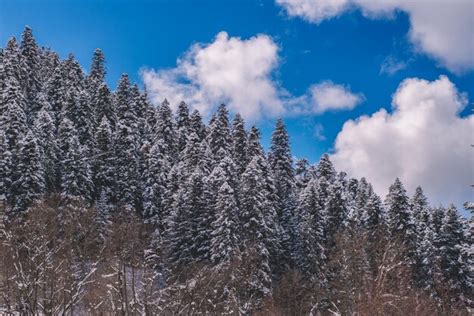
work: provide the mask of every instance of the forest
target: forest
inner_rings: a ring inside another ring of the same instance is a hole
[[[262,148],[259,128],[247,127],[242,117],[221,105],[210,118],[203,117],[184,102],[172,106],[165,100],[157,107],[148,100],[146,92],[123,73],[114,91],[105,82],[106,68],[104,55],[100,49],[94,51],[89,71],[85,72],[72,54],[63,60],[53,50],[37,45],[30,28],[26,26],[20,40],[10,39],[0,54],[0,314],[5,315],[402,315],[469,315],[473,306],[473,221],[461,216],[455,205],[431,206],[421,187],[409,196],[401,181],[395,178],[385,198],[378,196],[365,178],[355,179],[335,169],[326,153],[313,165],[305,159],[294,159],[284,121],[277,119],[268,150]],[[465,208],[473,212],[473,204],[466,203]]]

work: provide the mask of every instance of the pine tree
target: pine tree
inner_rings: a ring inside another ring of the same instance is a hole
[[[55,123],[57,129],[61,121],[61,116],[63,105],[66,101],[66,93],[67,89],[65,86],[62,71],[62,64],[61,66],[56,67],[52,75],[49,79],[46,84],[46,89],[47,99],[51,106],[52,110],[53,118]]]
[[[19,83],[22,81],[22,75],[25,71],[23,62],[21,58],[21,54],[16,39],[13,37],[8,40],[7,45],[3,53],[3,60],[5,80],[15,81]],[[23,93],[23,90],[19,90]]]
[[[11,190],[13,171],[12,153],[10,152],[7,139],[5,134],[0,128],[0,204],[5,203],[11,196]]]
[[[324,278],[325,258],[326,252],[323,246],[326,244],[324,228],[325,226],[325,218],[324,209],[321,205],[318,194],[317,181],[313,178],[301,192],[298,203],[298,212],[299,216],[298,225],[298,232],[300,236],[296,255],[296,259],[298,268],[314,280],[318,280],[322,287],[325,282]]]
[[[347,204],[344,197],[344,189],[340,181],[336,180],[333,184],[329,186],[327,199],[325,203],[326,225],[326,236],[328,247],[334,246],[336,235],[341,232],[344,227],[345,222],[347,217]],[[325,175],[321,179],[326,179]]]
[[[217,195],[215,207],[216,213],[216,218],[212,224],[212,234],[210,253],[211,251],[211,259],[213,263],[225,263],[230,261],[234,256],[238,254],[239,240],[238,221],[237,217],[238,209],[236,198],[236,194],[233,188],[225,181],[220,188]]]
[[[336,173],[333,166],[328,154],[324,154],[321,158],[318,164],[317,169],[317,173],[318,177],[324,177],[327,181],[331,182],[335,180]]]
[[[387,223],[388,231],[393,239],[395,239],[402,243],[405,249],[405,253],[404,257],[411,268],[415,264],[416,248],[416,244],[415,240],[416,236],[415,228],[412,217],[409,203],[405,188],[399,179],[397,177],[395,181],[390,187],[385,202],[385,206],[387,214]]]
[[[91,104],[92,108],[95,112],[95,116],[97,123],[101,122],[103,117],[106,117],[110,124],[112,129],[114,129],[116,125],[117,117],[112,100],[111,92],[105,83],[101,83],[97,89],[96,93],[92,95],[92,99]]]
[[[310,176],[309,169],[310,165],[307,159],[303,158],[296,160],[295,167],[295,177],[296,185],[299,190],[303,189],[311,179],[311,174]]]
[[[154,141],[161,140],[163,141],[163,153],[168,159],[170,164],[174,162],[176,158],[177,149],[176,140],[176,133],[175,128],[173,123],[172,112],[170,108],[167,100],[165,100],[158,109],[157,114],[157,121],[156,123]]]
[[[209,215],[209,209],[205,200],[206,192],[206,187],[203,173],[197,168],[179,191],[176,198],[167,233],[167,242],[170,254],[170,262],[174,268],[183,268],[185,264],[207,260],[210,255],[210,240],[212,228],[211,225],[212,219]]]
[[[387,196],[385,202],[387,212],[388,228],[390,233],[395,237],[399,237],[403,239],[411,233],[413,229],[413,224],[412,219],[410,215],[410,208],[406,191],[401,181],[397,178],[394,183],[390,186],[388,195]]]
[[[50,106],[43,95],[39,94],[41,100],[42,108],[38,113],[33,125],[35,135],[36,134],[42,155],[43,167],[45,171],[45,183],[47,192],[57,192],[59,183],[58,178],[58,146],[55,131],[55,125]]]
[[[177,143],[178,152],[182,152],[186,146],[187,136],[190,131],[190,123],[189,110],[187,105],[185,102],[181,102],[178,107],[176,118]]]
[[[87,84],[90,95],[94,95],[101,85],[104,84],[106,72],[105,61],[105,57],[101,49],[96,48],[94,52],[91,65],[89,74],[87,78]]]
[[[13,205],[12,210],[14,214],[19,214],[27,209],[33,202],[44,194],[45,190],[44,170],[41,161],[40,150],[33,132],[30,129],[23,138],[18,142],[18,154],[16,158],[16,165],[13,184],[12,184]]]
[[[202,118],[199,112],[200,111],[194,110],[190,117],[190,130],[194,132],[199,136],[200,140],[204,140],[206,136],[206,128],[202,121]]]
[[[290,260],[297,245],[296,218],[295,214],[296,204],[296,183],[288,134],[281,118],[276,124],[275,130],[272,136],[269,158],[269,164],[272,170],[275,182],[276,196],[277,200],[276,203],[278,219],[282,230],[280,234],[281,242],[283,249],[283,256],[279,261],[288,265],[292,264]]]
[[[117,112],[118,119],[116,129],[115,146],[115,159],[116,185],[115,192],[120,193],[117,195],[119,204],[127,210],[137,207],[137,196],[139,187],[138,178],[138,159],[137,136],[138,130],[136,124],[137,120],[132,105],[129,77],[125,73],[120,79],[116,94]]]
[[[445,217],[442,226],[439,243],[440,261],[440,269],[444,276],[444,282],[448,287],[449,294],[453,300],[459,300],[468,299],[472,289],[469,285],[468,277],[468,266],[462,256],[462,250],[465,239],[462,223],[455,207],[452,204],[446,211]]]
[[[227,153],[227,154],[231,152],[231,137],[229,124],[228,113],[227,107],[223,104],[218,107],[216,118],[210,125],[209,130],[209,134],[207,137],[214,161],[218,161],[224,157],[218,155],[221,153]]]
[[[164,202],[166,191],[166,185],[167,177],[170,167],[167,159],[163,154],[163,141],[159,139],[151,148],[147,157],[146,166],[144,177],[145,187],[143,196],[144,212],[144,217],[162,230],[164,229],[164,225],[163,221],[165,220]]]
[[[0,124],[6,135],[10,150],[14,153],[15,148],[23,135],[27,130],[27,119],[24,110],[26,105],[26,101],[20,88],[19,82],[12,78],[9,78],[6,82],[6,87],[3,93],[2,100],[4,109],[2,117],[0,117]]]
[[[114,149],[112,129],[107,117],[104,116],[101,121],[95,133],[95,149],[93,163],[93,173],[94,193],[95,199],[100,198],[105,208],[105,205],[111,205],[114,200],[116,193],[119,194],[119,192],[114,192],[115,187],[115,178],[116,176],[114,168]]]
[[[32,122],[37,112],[41,109],[41,105],[37,101],[37,94],[42,90],[42,83],[40,80],[40,55],[38,47],[32,33],[32,29],[30,27],[26,26],[22,34],[22,40],[20,46],[22,65],[22,79],[21,81],[27,105],[25,109],[26,114],[30,122]]]
[[[245,130],[245,123],[242,117],[238,114],[236,114],[233,121],[232,128],[232,142],[233,146],[232,151],[232,156],[235,163],[237,167],[237,174],[240,175],[245,171],[246,166],[248,162],[247,151],[247,134]]]
[[[60,168],[61,192],[64,197],[71,198],[82,198],[90,202],[92,198],[92,185],[90,167],[87,160],[85,158],[84,148],[80,145],[78,137],[74,130],[73,123],[66,118],[64,118],[59,128],[59,136],[60,160],[59,164]]]
[[[266,183],[265,177],[265,159],[260,155],[256,155],[250,162],[241,178],[240,193],[240,209],[239,220],[242,239],[241,250],[244,262],[248,260],[252,270],[246,281],[248,287],[248,291],[258,299],[261,299],[270,294],[271,288],[271,257],[272,249],[276,243],[274,229],[277,222],[275,213]]]

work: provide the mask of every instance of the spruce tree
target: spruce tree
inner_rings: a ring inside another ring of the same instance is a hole
[[[127,210],[134,209],[137,205],[137,198],[139,186],[138,179],[138,155],[137,138],[138,132],[136,123],[137,121],[132,104],[130,83],[127,75],[123,74],[119,82],[116,94],[116,106],[118,119],[116,129],[116,133],[114,146],[116,181],[116,186],[115,190],[118,194],[118,203]]]
[[[336,173],[333,166],[328,154],[324,154],[321,158],[317,166],[317,174],[319,178],[324,177],[327,181],[332,182],[335,180]]]
[[[114,151],[113,134],[111,126],[106,116],[104,116],[101,121],[95,133],[95,145],[96,145],[93,158],[93,172],[94,192],[94,196],[96,199],[101,198],[103,206],[111,205],[114,200],[115,194],[120,194],[119,192],[115,192],[115,179],[116,175],[114,167]]]
[[[50,106],[48,102],[43,99],[41,109],[38,113],[33,125],[33,129],[38,140],[42,156],[43,167],[45,171],[45,183],[47,192],[57,192],[59,183],[58,178],[58,145],[55,133],[55,125]],[[39,95],[43,98],[46,98],[41,94]]]
[[[167,177],[170,167],[167,157],[163,155],[163,140],[158,140],[151,148],[146,160],[146,167],[144,177],[144,190],[143,197],[144,217],[161,230],[164,229],[165,201],[166,187]]]
[[[177,144],[177,148],[178,152],[182,152],[186,146],[187,136],[190,131],[190,125],[189,108],[185,102],[180,102],[177,112],[176,117],[176,122]]]
[[[262,299],[271,293],[271,259],[272,249],[276,243],[274,230],[277,222],[275,213],[266,183],[264,167],[266,163],[261,155],[256,155],[249,163],[241,179],[240,192],[240,211],[239,216],[240,228],[242,239],[241,248],[244,262],[251,266],[251,272],[245,281],[249,292],[258,299]]]
[[[385,206],[387,214],[387,223],[388,231],[393,239],[398,240],[403,246],[405,250],[404,258],[411,268],[415,264],[416,250],[416,236],[415,227],[411,213],[409,202],[404,186],[398,178],[396,178],[395,182],[390,186],[388,194],[385,201]]]
[[[59,128],[59,137],[60,159],[59,164],[60,168],[61,194],[67,198],[82,198],[90,202],[92,198],[92,184],[90,168],[88,161],[86,160],[84,147],[80,145],[78,137],[74,130],[73,123],[66,118],[64,118]]]
[[[238,229],[238,207],[236,197],[236,193],[226,180],[218,190],[216,201],[214,208],[216,212],[216,217],[212,224],[211,243],[210,253],[211,255],[211,261],[216,264],[229,262],[238,252],[240,238],[240,233]]]
[[[462,255],[462,251],[465,240],[465,237],[463,231],[464,229],[456,208],[453,204],[446,211],[445,217],[442,226],[441,233],[439,237],[440,267],[444,277],[444,282],[449,292],[450,297],[453,301],[468,299],[472,293],[472,289],[468,280],[469,277],[468,266]]]
[[[9,78],[6,82],[6,87],[3,93],[2,100],[4,109],[3,114],[0,118],[0,124],[6,135],[10,150],[14,153],[14,151],[23,135],[27,130],[27,119],[24,110],[26,106],[26,101],[22,92],[18,81],[13,78]]]
[[[22,78],[21,82],[23,87],[24,94],[27,102],[27,107],[25,111],[30,122],[32,122],[37,112],[40,110],[41,106],[37,101],[37,94],[42,90],[42,83],[40,79],[40,56],[39,49],[34,38],[30,27],[26,26],[22,34],[22,40],[20,44],[21,57],[22,61]]]
[[[174,162],[177,157],[177,153],[176,134],[175,127],[173,121],[172,112],[167,99],[159,106],[157,113],[157,119],[155,129],[154,141],[161,140],[163,141],[163,153],[167,158],[170,164]]]
[[[194,110],[190,117],[190,129],[194,132],[199,136],[200,140],[203,140],[206,136],[206,126],[203,124],[201,115],[200,115],[199,111],[195,110]]]
[[[291,259],[297,243],[296,220],[295,210],[296,208],[296,183],[288,134],[283,122],[280,118],[276,123],[275,131],[273,132],[269,156],[269,164],[272,170],[276,192],[276,209],[280,225],[282,229],[280,236],[283,249],[283,257],[279,260],[287,265],[291,265]]]
[[[215,120],[210,124],[209,130],[209,134],[207,137],[214,161],[218,161],[224,157],[218,155],[221,153],[231,153],[231,137],[229,124],[228,111],[225,105],[223,104],[219,106],[217,111]]]
[[[238,114],[236,114],[233,120],[232,129],[232,157],[236,165],[237,169],[237,174],[240,175],[245,171],[246,166],[248,162],[247,151],[247,134],[245,128],[245,123],[242,117]]]
[[[324,209],[321,205],[318,194],[317,181],[313,178],[301,192],[298,203],[298,212],[299,216],[298,225],[298,232],[300,235],[296,256],[297,267],[315,281],[317,280],[322,287],[325,282],[324,272],[326,252],[324,248],[326,243],[324,230],[325,226],[325,218]]]
[[[105,57],[101,49],[96,48],[94,52],[91,65],[89,74],[87,78],[87,84],[90,95],[94,95],[101,85],[104,84],[106,72],[105,61]]]
[[[13,174],[13,167],[12,154],[9,149],[8,142],[5,134],[0,128],[0,204],[5,204],[11,195],[11,187],[13,180],[12,178]]]
[[[35,200],[40,198],[44,194],[45,190],[44,170],[42,164],[39,146],[38,146],[36,138],[30,129],[23,138],[19,141],[18,146],[19,150],[16,159],[16,166],[14,176],[14,180],[12,184],[13,204],[12,210],[14,214],[19,214],[27,209]]]
[[[95,113],[96,122],[99,124],[102,120],[103,117],[106,117],[110,124],[112,129],[114,129],[116,125],[117,120],[117,116],[115,110],[112,100],[112,96],[110,91],[108,87],[104,82],[98,86],[96,93],[92,95],[92,99],[91,103],[92,109]]]

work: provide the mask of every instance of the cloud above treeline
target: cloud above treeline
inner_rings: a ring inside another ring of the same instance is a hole
[[[474,1],[470,0],[440,1],[422,1],[400,0],[383,1],[365,0],[275,0],[285,10],[290,17],[299,17],[311,23],[319,24],[325,20],[337,17],[351,10],[361,10],[364,16],[372,19],[393,18],[397,11],[405,12],[409,16],[410,26],[408,37],[415,49],[429,56],[454,73],[462,73],[474,69]]]
[[[472,190],[471,186],[474,182],[474,164],[473,148],[469,145],[474,143],[474,115],[460,117],[459,113],[467,106],[468,100],[466,95],[458,91],[454,84],[445,76],[441,76],[432,82],[416,78],[407,79],[402,82],[395,93],[392,102],[393,110],[390,114],[384,108],[369,116],[363,116],[345,123],[335,142],[335,152],[331,157],[339,170],[345,170],[352,176],[359,178],[364,176],[372,183],[379,194],[385,195],[389,186],[396,177],[400,178],[411,194],[417,186],[421,185],[434,205],[448,201],[461,205],[472,198]]]
[[[279,48],[270,36],[262,34],[246,39],[231,37],[225,32],[219,32],[212,43],[199,43],[192,45],[188,51],[178,60],[175,68],[158,70],[148,69],[143,69],[141,75],[150,96],[155,103],[161,103],[166,97],[173,107],[183,100],[193,108],[197,109],[204,115],[208,115],[221,103],[226,103],[232,111],[239,113],[248,120],[255,121],[262,118],[314,114],[320,114],[326,111],[352,109],[364,100],[363,94],[350,92],[350,87],[328,81],[313,84],[303,96],[293,96],[281,86],[275,78],[274,73],[280,65]]]

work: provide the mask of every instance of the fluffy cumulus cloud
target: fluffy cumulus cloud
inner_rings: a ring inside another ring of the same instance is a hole
[[[250,120],[257,120],[262,117],[270,117],[301,114],[318,113],[333,109],[351,109],[360,102],[360,95],[354,95],[344,87],[328,82],[313,86],[305,95],[296,97],[291,95],[277,83],[272,75],[280,63],[278,53],[280,48],[269,36],[262,34],[246,39],[235,37],[229,37],[227,33],[221,31],[212,43],[206,44],[199,43],[194,45],[178,60],[176,68],[159,70],[146,69],[142,70],[142,77],[149,94],[156,103],[162,102],[165,97],[173,107],[183,100],[204,115],[208,115],[220,103],[226,103],[230,109]]]
[[[423,187],[433,204],[444,203],[451,201],[459,205],[473,197],[470,185],[474,183],[474,160],[471,145],[474,141],[474,115],[460,118],[459,113],[468,103],[467,96],[457,90],[454,84],[444,75],[437,80],[430,82],[425,80],[414,78],[403,81],[394,95],[392,103],[393,112],[389,113],[383,109],[369,116],[363,116],[345,123],[335,142],[335,153],[331,156],[338,169],[345,170],[354,177],[365,177],[372,182],[376,191],[381,195],[385,195],[390,184],[399,176],[411,194],[419,184]]]
[[[335,84],[330,81],[325,81],[314,85],[309,89],[309,93],[311,100],[312,108],[312,112],[319,113],[325,112],[331,110],[348,110],[353,108],[364,100],[364,96],[361,94],[354,94],[349,88],[342,85]]]
[[[402,11],[408,14],[410,21],[409,39],[418,50],[432,57],[452,71],[458,73],[474,69],[474,2],[470,0],[440,1],[422,1],[400,0],[383,1],[363,0],[276,0],[287,12],[291,16],[297,16],[313,23],[320,23],[324,20],[335,17],[352,8],[360,9],[367,18],[379,18],[392,17],[396,11]]]

